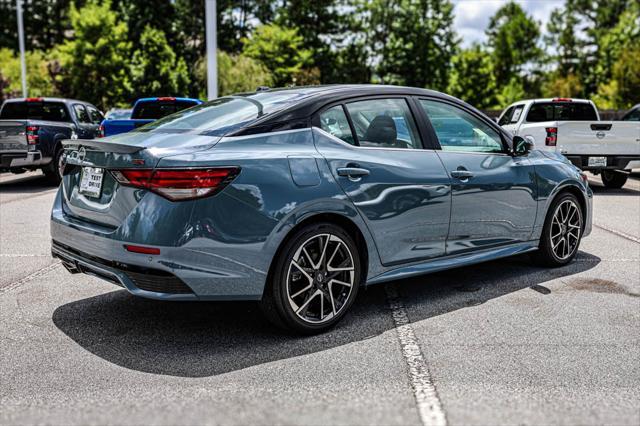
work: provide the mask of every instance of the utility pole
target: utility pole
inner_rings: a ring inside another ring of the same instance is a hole
[[[205,19],[206,41],[207,63],[207,91],[208,99],[211,100],[218,97],[218,90],[217,55],[217,38],[216,15],[216,0],[205,0]]]
[[[24,32],[23,24],[22,7],[22,0],[16,0],[17,21],[18,27],[19,48],[20,52],[21,62],[21,77],[23,97],[27,98],[27,81],[26,68],[25,55]]]

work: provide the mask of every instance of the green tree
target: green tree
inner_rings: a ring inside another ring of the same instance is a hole
[[[129,70],[131,44],[128,40],[127,27],[126,23],[120,22],[110,8],[110,1],[89,0],[83,8],[79,9],[72,5],[70,11],[71,24],[73,29],[73,38],[60,45],[52,52],[52,56],[60,69],[55,79],[56,86],[63,95],[70,97],[76,97],[93,103],[103,109],[110,106],[126,104],[131,100],[131,85]]]
[[[310,63],[312,52],[303,47],[303,39],[294,28],[283,28],[274,24],[259,26],[251,37],[244,39],[244,45],[243,54],[259,61],[266,66],[273,76],[275,85],[282,86],[294,83],[295,75],[301,72],[304,67]]]
[[[282,7],[277,9],[278,16],[275,22],[283,27],[296,27],[303,40],[305,47],[313,52],[312,63],[319,70],[321,82],[329,82],[334,68],[338,60],[338,54],[330,45],[337,45],[342,41],[348,20],[337,0],[318,0],[314,1],[302,0],[287,0]]]
[[[54,96],[58,94],[52,84],[51,78],[48,71],[46,54],[40,51],[31,51],[26,53],[27,83],[29,96]],[[12,97],[22,96],[21,77],[21,69],[19,56],[9,48],[0,48],[0,80],[4,81],[4,87],[0,89],[0,101]]]
[[[131,64],[131,81],[134,92],[138,97],[153,96],[184,96],[188,91],[190,80],[189,73],[184,59],[178,58],[169,44],[163,31],[147,26],[140,37],[139,49],[134,52]]]
[[[361,3],[357,12],[363,21],[361,27],[365,32],[364,40],[374,69],[374,74],[380,82],[433,88],[443,90],[447,87],[451,59],[455,53],[458,43],[453,27],[453,6],[449,0],[375,0]]]
[[[270,73],[262,63],[243,55],[233,55],[222,51],[218,51],[218,83],[219,95],[222,96],[238,93],[255,91],[259,86],[273,86],[273,79]],[[206,70],[202,70],[203,81]]]
[[[522,79],[518,77],[512,77],[507,85],[503,85],[500,91],[497,96],[498,104],[498,108],[503,108],[514,102],[521,100],[526,98],[528,91],[526,90]]]
[[[478,108],[484,109],[493,108],[496,104],[496,92],[497,90],[495,78],[493,74],[493,65],[490,57],[486,51],[482,46],[475,44],[469,48],[461,50],[452,60],[452,68],[447,93],[457,97],[473,105]]]
[[[577,97],[583,95],[584,88],[580,77],[572,72],[564,73],[560,71],[555,71],[557,72],[550,73],[542,85],[542,95],[545,97]]]
[[[486,33],[488,38],[488,45],[491,50],[493,60],[496,79],[499,85],[509,81],[515,76],[520,75],[526,64],[536,61],[541,58],[542,52],[538,45],[540,34],[539,23],[532,18],[516,3],[511,1],[500,8],[490,20]]]
[[[112,0],[112,4],[111,8],[117,13],[121,20],[127,23],[128,27],[129,40],[132,41],[134,50],[138,49],[143,34],[148,26],[162,30],[171,45],[175,45],[175,32],[174,23],[176,19],[176,12],[173,0]]]
[[[561,76],[570,73],[574,74],[578,72],[579,68],[581,53],[584,47],[584,42],[578,37],[577,28],[579,21],[577,16],[571,13],[567,13],[566,9],[561,8],[557,8],[552,11],[547,27],[547,32],[544,37],[549,62],[555,65],[557,70]]]

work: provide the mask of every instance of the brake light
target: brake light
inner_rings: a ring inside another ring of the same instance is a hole
[[[124,247],[127,251],[136,253],[152,255],[159,255],[160,253],[160,248],[131,245],[125,244]]]
[[[25,101],[28,102],[43,102],[43,98],[36,97],[32,97],[30,98],[26,98]]]
[[[111,172],[115,179],[123,185],[147,189],[160,195],[172,201],[188,200],[210,196],[220,191],[240,173],[240,167],[217,167],[215,168],[189,169],[127,169],[115,170]]]
[[[97,137],[101,138],[105,137],[105,129],[104,125],[100,124],[99,128],[98,129],[98,133]]]
[[[556,127],[549,127],[545,128],[546,132],[545,143],[546,146],[556,146],[557,142],[557,134],[558,128]]]
[[[175,102],[176,98],[174,97],[158,97],[156,100],[159,102]]]
[[[39,136],[38,134],[39,130],[39,126],[27,126],[26,129],[26,136],[28,145],[33,145],[37,144],[39,140]]]
[[[552,102],[572,102],[572,99],[570,98],[554,98],[553,97]]]

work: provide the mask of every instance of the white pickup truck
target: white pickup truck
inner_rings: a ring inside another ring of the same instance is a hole
[[[603,184],[610,188],[621,188],[625,183],[631,169],[640,168],[640,122],[628,121],[601,121],[596,106],[590,100],[561,98],[538,99],[515,102],[503,111],[498,121],[501,126],[513,134],[529,140],[534,144],[534,149],[548,150],[561,153],[580,169],[600,174]]]

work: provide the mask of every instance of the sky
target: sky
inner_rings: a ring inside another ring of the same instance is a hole
[[[506,0],[452,0],[455,8],[455,28],[462,41],[462,46],[466,47],[475,42],[482,42],[486,40],[485,31],[488,25],[491,16],[503,5],[508,2]],[[556,8],[560,7],[564,4],[564,0],[514,0],[521,5],[526,12],[536,20],[542,23],[541,31],[545,33],[547,23],[552,10]]]

